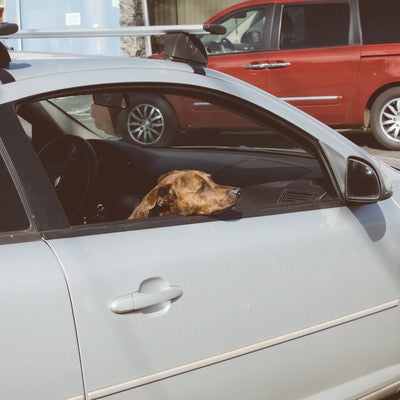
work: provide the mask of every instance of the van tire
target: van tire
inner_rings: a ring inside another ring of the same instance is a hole
[[[118,134],[126,141],[146,147],[159,146],[164,146],[170,144],[175,137],[178,131],[178,122],[174,110],[168,101],[163,97],[151,94],[143,94],[130,97],[128,107],[121,112],[117,118],[116,125]]]
[[[400,87],[394,87],[380,94],[374,102],[371,109],[371,129],[374,136],[381,145],[387,149],[394,150],[400,150]]]

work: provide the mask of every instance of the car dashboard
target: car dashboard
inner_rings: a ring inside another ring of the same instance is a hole
[[[124,219],[152,187],[156,185],[158,177],[165,173],[173,170],[194,169],[209,173],[217,184],[241,187],[241,195],[234,210],[262,209],[274,206],[317,201],[324,199],[332,199],[317,161],[305,154],[280,154],[265,152],[226,150],[195,148],[173,148],[145,149],[122,142],[110,141],[90,140],[90,144],[94,148],[98,164],[98,178],[94,196],[89,207],[90,212],[87,218],[90,222]]]

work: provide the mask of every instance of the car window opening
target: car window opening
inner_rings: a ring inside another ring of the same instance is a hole
[[[283,129],[246,113],[240,113],[225,100],[221,103],[200,96],[178,94],[172,91],[140,91],[127,90],[123,91],[71,95],[19,105],[20,115],[28,126],[32,142],[48,174],[50,181],[71,224],[75,225],[126,220],[145,199],[153,202],[145,218],[173,215],[186,215],[215,216],[217,212],[236,211],[246,216],[249,210],[264,210],[301,204],[311,205],[336,198],[317,157],[299,141],[283,133]],[[168,176],[167,185],[162,185],[161,177],[181,170],[190,170],[186,175],[179,174],[179,179]],[[182,199],[180,208],[176,206],[178,193],[187,191],[184,210]],[[198,204],[206,200],[216,207],[203,207]],[[225,200],[220,200],[216,194],[225,191]],[[202,187],[210,191],[208,199]],[[194,204],[187,204],[189,197]]]

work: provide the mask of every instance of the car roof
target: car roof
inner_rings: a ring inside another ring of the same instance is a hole
[[[68,55],[58,54],[24,53],[14,53],[10,53],[12,61],[7,71],[17,80],[33,79],[56,74],[63,74],[89,70],[113,69],[117,70],[127,68],[161,68],[194,72],[187,64],[181,63],[164,62],[163,60],[150,60],[142,58],[125,57],[91,56]]]
[[[176,78],[181,74],[193,76],[194,72],[193,68],[188,64],[164,60],[154,60],[138,58],[122,57],[73,56],[69,55],[50,55],[30,53],[11,53],[11,62],[9,68],[3,70],[9,76],[8,83],[0,85],[0,103],[16,100],[42,93],[66,89],[73,87],[93,85],[147,81],[152,82],[163,81],[162,75]]]

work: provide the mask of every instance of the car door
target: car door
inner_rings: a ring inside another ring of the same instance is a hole
[[[368,388],[392,379],[400,373],[398,342],[399,293],[398,270],[392,254],[383,255],[389,244],[385,229],[399,233],[397,228],[383,218],[387,206],[378,204],[352,209],[341,207],[249,218],[235,221],[224,221],[121,232],[86,235],[73,238],[49,240],[49,244],[62,261],[69,280],[82,350],[82,359],[89,398],[136,399],[195,399],[228,397],[232,399],[252,398],[263,399],[266,392],[272,398],[339,398],[339,389],[349,397],[365,387],[360,379],[369,378]],[[377,228],[383,232],[381,237],[369,236]],[[384,370],[390,362],[396,363],[392,370]],[[132,303],[138,302],[137,311],[133,311]]]
[[[243,198],[256,197],[261,204],[253,209],[224,218],[164,217],[132,221],[111,221],[107,223],[75,225],[67,229],[44,231],[46,242],[63,265],[71,295],[80,346],[85,385],[88,399],[180,399],[227,398],[231,399],[298,398],[327,399],[350,398],[373,390],[400,377],[400,350],[397,339],[400,332],[398,250],[391,240],[399,234],[398,208],[391,200],[351,207],[344,204],[334,189],[315,197],[295,189],[304,182],[296,177],[292,188],[270,205],[256,181],[262,179],[266,161],[271,175],[280,172],[303,176],[312,164],[311,188],[326,180],[332,182],[317,144],[310,145],[296,159],[278,146],[271,152],[260,152],[260,137],[271,138],[270,130],[254,132],[253,126],[241,136],[241,145],[232,154],[226,147],[228,138],[225,131],[218,153],[209,153],[210,135],[200,137],[202,146],[195,149],[140,149],[137,161],[143,170],[137,182],[160,170],[199,166],[215,168],[216,177],[236,179],[240,173],[243,186]],[[285,135],[292,131],[294,143],[301,148],[301,140],[291,126],[285,125]],[[278,192],[287,182],[277,179],[269,188]],[[219,93],[219,105],[229,108],[230,100]],[[255,121],[264,126],[269,117],[264,114]],[[102,152],[102,169],[106,168],[106,155]],[[113,154],[113,166],[122,156]],[[232,140],[238,140],[238,132],[231,132]],[[253,134],[256,146],[249,141]]]
[[[0,364],[2,397],[15,400],[24,398],[45,399],[83,399],[84,394],[74,321],[67,287],[63,273],[57,259],[48,246],[42,239],[36,227],[35,213],[26,204],[32,204],[23,190],[19,178],[23,178],[25,168],[16,170],[18,159],[26,166],[30,164],[30,156],[20,152],[24,147],[15,146],[16,153],[6,153],[4,147],[10,141],[16,144],[15,140],[22,139],[15,130],[16,125],[9,125],[10,113],[4,113],[4,106],[0,111],[3,123],[1,134],[2,143],[0,150],[0,284],[1,328],[0,332],[1,350],[1,359]],[[32,179],[27,186],[33,187]],[[11,160],[17,162],[12,165]]]
[[[268,55],[272,68],[270,67],[269,91],[330,125],[344,125],[354,98],[357,94],[360,58],[360,47],[358,39],[354,36],[352,18],[352,6],[347,2],[333,2],[315,3],[311,2],[306,4],[282,5],[281,14],[278,51],[272,51]],[[278,67],[274,67],[275,60],[279,60]]]
[[[360,47],[358,35],[353,27],[352,14],[356,15],[353,3],[343,2],[328,2],[286,3],[276,7],[274,17],[266,18],[264,39],[265,47],[262,51],[246,51],[228,50],[227,54],[217,55],[210,53],[209,66],[245,80],[289,102],[324,122],[333,126],[344,125],[349,117],[350,109],[357,95],[360,57]],[[362,114],[357,122],[362,124]]]

